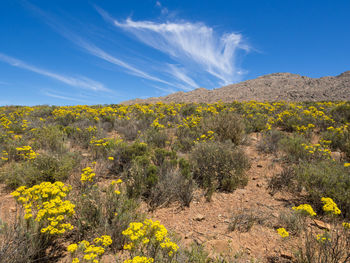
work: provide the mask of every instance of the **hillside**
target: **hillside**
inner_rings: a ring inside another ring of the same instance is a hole
[[[200,88],[189,92],[178,92],[162,97],[154,97],[146,99],[136,99],[123,102],[123,104],[148,103],[154,103],[160,101],[167,103],[176,102],[193,102],[212,103],[221,100],[224,102],[230,102],[235,100],[240,101],[247,101],[251,100],[262,101],[275,101],[279,100],[292,101],[320,101],[329,100],[333,101],[346,100],[350,100],[350,71],[347,71],[335,77],[330,76],[318,78],[312,78],[289,73],[277,73],[265,75],[257,78],[226,86],[212,90],[208,90],[204,88]]]

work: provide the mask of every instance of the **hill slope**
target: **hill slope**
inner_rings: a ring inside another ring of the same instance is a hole
[[[204,88],[200,88],[189,92],[178,92],[162,97],[154,97],[146,99],[137,99],[123,102],[123,104],[148,103],[153,103],[161,101],[166,103],[175,102],[195,102],[212,103],[221,100],[224,102],[257,100],[258,101],[275,101],[279,100],[292,101],[319,101],[326,100],[330,101],[341,100],[350,100],[350,71],[347,71],[337,76],[333,77],[311,78],[289,73],[276,73],[262,76],[255,79],[249,80],[235,84],[233,84],[212,90],[208,90]]]

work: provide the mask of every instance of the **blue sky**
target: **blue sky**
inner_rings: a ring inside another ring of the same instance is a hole
[[[62,105],[118,103],[130,99],[164,95],[178,91],[186,91],[201,87],[211,89],[276,72],[290,72],[311,77],[334,76],[350,69],[350,0],[307,0],[234,1],[214,0],[171,1],[167,0],[49,0],[0,0],[0,105],[32,105],[47,104]]]

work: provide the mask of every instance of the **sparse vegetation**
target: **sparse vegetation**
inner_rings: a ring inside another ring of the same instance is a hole
[[[228,221],[218,221],[218,225],[225,222],[228,233],[249,232],[260,226],[268,227],[285,239],[300,238],[305,241],[298,254],[293,256],[296,262],[347,262],[349,255],[348,246],[349,242],[350,194],[350,157],[349,102],[270,103],[252,102],[219,104],[168,104],[55,107],[46,106],[26,107],[0,107],[0,179],[6,193],[11,193],[17,201],[14,220],[0,223],[0,262],[53,262],[64,258],[67,245],[71,262],[91,262],[104,259],[103,255],[118,255],[118,261],[129,262],[239,262],[237,258],[213,257],[200,244],[183,247],[179,237],[167,230],[160,222],[145,219],[150,212],[155,212],[160,208],[175,206],[179,209],[191,209],[204,194],[208,202],[216,196],[240,191],[250,182],[247,173],[251,163],[248,148],[257,146],[260,155],[257,159],[264,161],[264,156],[273,154],[281,169],[268,179],[267,187],[271,194],[277,196],[278,192],[291,194],[294,198],[290,202],[303,204],[295,209],[275,216],[276,222],[262,214],[246,210],[232,214]],[[322,233],[309,225],[316,219],[326,221],[332,231]],[[263,172],[271,168],[260,165],[252,180],[265,179]],[[340,213],[330,214],[331,209],[325,209],[323,200],[333,200],[329,207],[339,206]],[[259,141],[250,145],[248,138],[253,131]],[[205,222],[205,215],[197,218],[193,222]],[[300,210],[309,213],[308,217],[301,215]],[[258,181],[255,187],[266,187]],[[62,187],[57,190],[53,185]]]

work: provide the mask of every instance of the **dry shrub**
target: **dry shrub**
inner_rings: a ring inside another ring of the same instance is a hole
[[[226,111],[223,111],[219,113],[208,117],[203,119],[201,123],[201,129],[204,133],[208,131],[213,131],[219,141],[223,142],[227,141],[231,141],[233,144],[238,145],[244,141],[245,137],[245,126],[242,120],[242,118],[235,113]]]
[[[212,195],[216,190],[232,192],[239,187],[245,186],[248,181],[245,171],[250,167],[248,159],[242,150],[236,148],[231,144],[212,142],[208,142],[204,143],[198,143],[191,153],[190,158],[193,168],[193,172],[194,178],[200,187],[206,188],[206,196],[209,201]]]

